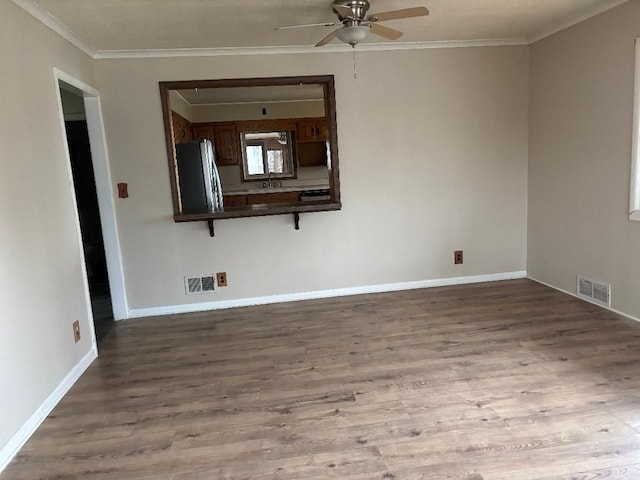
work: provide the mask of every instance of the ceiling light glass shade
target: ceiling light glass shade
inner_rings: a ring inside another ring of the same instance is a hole
[[[347,26],[337,30],[336,35],[342,42],[354,45],[358,43],[366,38],[369,32],[369,26]]]

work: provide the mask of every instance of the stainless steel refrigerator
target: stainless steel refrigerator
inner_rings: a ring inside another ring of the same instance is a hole
[[[215,161],[215,153],[211,141],[206,139],[176,145],[176,155],[178,179],[182,209],[182,213],[210,211],[223,211],[223,197],[219,173]]]

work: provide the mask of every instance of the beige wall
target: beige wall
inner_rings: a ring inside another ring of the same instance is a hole
[[[280,102],[276,103],[258,104],[254,103],[250,104],[206,105],[192,107],[193,112],[194,122],[230,121],[237,120],[285,119],[290,118],[319,117],[324,117],[324,101],[314,101]],[[267,114],[263,116],[262,112],[263,106],[266,110]]]
[[[129,304],[133,309],[328,289],[525,270],[526,233],[528,49],[524,47],[426,50],[358,53],[358,80],[354,80],[351,54],[328,54],[273,56],[113,60],[96,61],[96,75],[104,100],[103,107],[114,180],[129,182],[130,198],[117,203]],[[216,221],[216,237],[210,239],[206,223],[175,224],[173,219],[158,81],[189,79],[307,75],[335,74],[343,211],[301,215],[301,231],[294,231],[291,216]],[[183,276],[211,273],[226,270],[231,285],[215,294],[187,297],[184,293]],[[452,265],[453,250],[465,249],[465,265]],[[282,259],[273,255],[274,245],[287,254]]]
[[[634,39],[640,35],[640,2],[632,1],[535,44],[531,49],[528,248],[528,272],[533,277],[570,292],[575,292],[577,273],[612,284],[613,307],[640,319],[640,223],[628,220],[633,105],[634,63]]]
[[[129,182],[130,198],[116,202],[130,307],[143,308],[346,287],[524,270],[540,280],[573,292],[577,273],[613,283],[613,307],[640,318],[640,250],[640,223],[627,220],[631,147],[634,38],[640,35],[640,2],[634,0],[532,46],[358,53],[358,80],[353,80],[351,54],[322,54],[254,57],[223,57],[92,61],[10,2],[0,2],[0,54],[2,102],[0,118],[0,222],[3,232],[0,236],[0,450],[91,348],[77,231],[62,130],[58,121],[53,65],[101,90],[113,180]],[[301,215],[301,231],[294,231],[290,216],[218,221],[213,240],[204,223],[174,224],[157,81],[205,78],[327,74],[335,74],[343,211]],[[214,295],[185,297],[182,276],[226,270],[231,285]],[[85,335],[79,344],[72,343],[71,322],[77,318]],[[452,266],[452,250],[465,249],[465,265]],[[273,257],[273,245],[288,253],[284,259]]]
[[[91,59],[10,2],[4,0],[0,5],[0,64],[2,68],[0,87],[2,98],[0,113],[0,266],[0,431],[0,451],[91,347],[81,265],[81,249],[79,244],[62,129],[59,119],[53,70],[53,65],[88,83],[93,83]],[[80,320],[83,337],[80,343],[74,345],[71,324],[76,319]]]

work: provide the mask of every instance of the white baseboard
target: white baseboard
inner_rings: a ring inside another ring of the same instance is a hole
[[[133,309],[129,310],[128,318],[135,318],[197,312],[222,309],[306,300],[355,295],[417,289],[495,281],[526,278],[526,271],[514,271],[501,273],[427,280],[410,282],[384,284],[305,292],[228,300],[168,306]]]
[[[49,414],[84,372],[97,357],[97,352],[95,344],[88,353],[77,363],[56,388],[11,439],[0,450],[0,472],[2,472],[46,418]]]
[[[571,292],[529,276],[527,278],[538,283],[546,286],[553,289],[569,295],[586,302],[627,318],[640,323],[640,319],[633,316],[624,312],[608,307],[598,303],[592,302],[585,298],[579,297],[576,292]]]

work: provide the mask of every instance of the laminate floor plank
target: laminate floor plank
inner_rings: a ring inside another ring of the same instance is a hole
[[[133,320],[119,323],[92,366],[85,372],[2,474],[0,480],[46,479],[289,480],[351,479],[358,480],[640,480],[640,324],[528,280],[509,281],[318,300]]]

